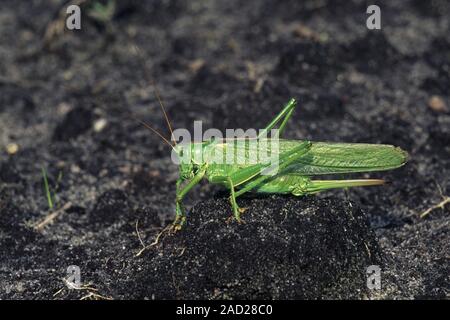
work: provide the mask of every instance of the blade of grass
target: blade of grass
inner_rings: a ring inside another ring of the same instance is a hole
[[[50,211],[51,210],[53,209],[53,202],[51,192],[49,186],[47,177],[47,173],[43,166],[42,168],[42,172],[44,183],[45,190],[48,203]]]

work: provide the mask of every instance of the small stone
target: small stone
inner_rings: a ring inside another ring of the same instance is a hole
[[[6,150],[8,154],[12,155],[16,154],[19,150],[19,148],[18,144],[14,143],[10,143],[6,146]]]
[[[191,72],[196,73],[205,65],[205,61],[202,59],[197,59],[191,62],[190,62],[188,66]]]
[[[79,173],[81,172],[81,168],[77,165],[76,164],[72,164],[70,168],[71,172],[75,174]]]
[[[435,95],[431,97],[428,102],[428,106],[433,110],[437,112],[443,112],[447,111],[447,106],[444,100],[440,97],[436,95]]]
[[[105,128],[107,124],[107,120],[103,118],[101,118],[94,122],[94,131],[96,132],[100,132]]]
[[[72,109],[71,105],[65,102],[62,102],[57,105],[57,113],[60,115],[65,115]]]

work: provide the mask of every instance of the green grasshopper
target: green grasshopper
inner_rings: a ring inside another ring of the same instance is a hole
[[[179,167],[180,173],[176,185],[176,217],[172,227],[176,230],[180,230],[186,221],[186,215],[182,207],[183,197],[205,177],[210,183],[222,185],[230,190],[230,201],[234,216],[237,221],[241,222],[241,214],[245,210],[238,206],[236,199],[246,193],[250,192],[276,194],[289,194],[295,196],[301,196],[315,193],[328,189],[378,185],[384,184],[384,180],[376,179],[329,180],[313,180],[312,176],[327,174],[338,174],[390,170],[404,165],[407,160],[407,153],[401,149],[390,145],[350,143],[315,142],[298,140],[289,140],[279,139],[277,151],[272,150],[278,157],[278,162],[273,174],[261,174],[265,170],[271,169],[269,163],[244,164],[240,162],[232,163],[216,163],[211,161],[214,155],[241,148],[252,148],[255,144],[245,143],[238,146],[239,139],[227,139],[220,141],[213,139],[206,141],[174,145],[170,144],[162,135],[156,132],[161,137],[172,147],[177,156],[182,157],[189,153],[188,161],[180,162]],[[252,142],[262,142],[268,131],[278,127],[278,135],[282,134],[297,104],[295,99],[291,99],[281,111],[260,133]],[[173,138],[173,133],[165,111],[160,101],[167,122]],[[244,150],[243,157],[247,156],[249,150]],[[157,131],[143,123],[153,131]]]

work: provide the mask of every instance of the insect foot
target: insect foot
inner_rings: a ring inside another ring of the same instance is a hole
[[[239,224],[244,224],[246,223],[239,215],[238,219],[235,215],[231,215],[226,218],[225,222],[227,225],[233,223],[231,222],[235,221]],[[239,210],[242,210],[240,207]]]
[[[184,216],[177,216],[174,222],[172,223],[170,231],[171,234],[176,233],[176,232],[181,230],[186,223],[186,216],[182,215]]]
[[[366,222],[365,214],[352,203],[335,198],[269,196],[262,198],[239,198],[239,204],[248,208],[245,216],[246,224],[233,223],[227,224],[223,221],[231,218],[229,197],[211,199],[196,204],[189,213],[189,222],[174,237],[165,237],[152,258],[144,267],[136,282],[153,284],[142,288],[140,295],[161,298],[173,298],[177,295],[186,299],[338,299],[351,299],[370,298],[379,293],[367,287],[367,268],[372,265],[382,266],[382,253],[374,234]],[[389,279],[382,277],[381,288],[387,287]]]

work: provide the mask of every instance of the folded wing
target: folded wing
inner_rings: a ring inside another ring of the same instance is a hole
[[[293,165],[288,168],[288,171],[310,176],[314,175],[342,173],[364,172],[390,170],[401,166],[406,163],[407,157],[407,153],[401,149],[390,145],[372,144],[337,143],[315,142],[308,153],[302,157]]]

